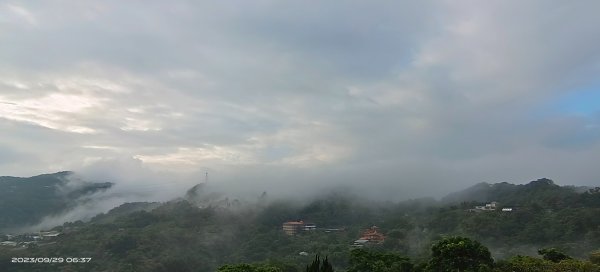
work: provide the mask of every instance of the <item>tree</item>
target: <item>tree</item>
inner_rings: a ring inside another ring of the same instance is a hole
[[[499,271],[532,272],[542,272],[551,271],[553,267],[553,263],[543,259],[527,256],[523,256],[517,255],[509,259],[498,262],[496,266],[495,271]]]
[[[320,261],[319,255],[316,255],[315,259],[311,264],[306,266],[306,272],[332,272],[334,271],[332,266],[329,262],[327,256],[324,260]]]
[[[427,269],[430,271],[488,271],[493,264],[493,260],[488,249],[477,241],[464,237],[455,236],[453,237],[447,237],[436,243],[432,247],[432,256],[428,264]]]
[[[554,248],[543,248],[545,249],[540,249],[539,248],[538,253],[543,256],[543,259],[551,261],[555,263],[557,263],[563,260],[567,260],[572,259],[571,257],[561,252]]]
[[[598,265],[600,265],[600,250],[596,250],[591,253],[589,259],[591,263]]]
[[[281,272],[282,270],[276,267],[264,264],[237,264],[233,265],[229,264],[230,265],[225,265],[218,268],[217,272]]]
[[[507,260],[498,262],[494,271],[502,272],[506,271],[523,272],[570,272],[574,271],[583,272],[600,272],[600,267],[597,266],[589,262],[572,259],[565,259],[556,263],[548,260],[526,256],[520,256],[518,255]]]
[[[412,271],[413,265],[410,261],[410,259],[397,254],[391,253],[372,252],[361,249],[353,249],[350,254],[350,267],[347,272],[405,272]]]
[[[124,234],[113,238],[112,239],[111,241],[107,242],[105,248],[111,253],[118,256],[124,256],[126,252],[133,249],[137,247],[137,239],[130,235]]]

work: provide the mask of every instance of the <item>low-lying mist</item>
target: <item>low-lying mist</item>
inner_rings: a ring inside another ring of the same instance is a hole
[[[64,213],[46,216],[39,224],[23,227],[20,231],[33,231],[50,228],[66,222],[81,220],[85,221],[100,213],[105,213],[111,209],[128,202],[163,202],[186,197],[186,192],[196,185],[203,184],[202,188],[204,195],[212,195],[215,201],[239,201],[245,203],[255,202],[265,191],[271,200],[280,199],[296,203],[306,203],[333,193],[340,193],[364,202],[381,203],[396,203],[411,199],[432,198],[431,203],[449,193],[463,189],[477,182],[469,183],[458,181],[454,171],[440,167],[435,171],[425,171],[431,167],[418,164],[405,164],[400,168],[386,163],[376,162],[355,167],[335,165],[316,167],[294,167],[278,165],[267,166],[243,165],[200,168],[196,171],[172,171],[162,168],[156,169],[136,159],[126,158],[100,160],[77,168],[62,187],[58,188],[60,192],[68,192],[90,182],[110,182],[114,185],[107,190],[86,195],[76,200],[76,205]]]

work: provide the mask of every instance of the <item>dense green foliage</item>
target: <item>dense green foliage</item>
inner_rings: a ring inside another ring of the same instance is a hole
[[[463,202],[450,204],[435,211],[426,227],[434,233],[452,235],[465,235],[476,239],[493,248],[497,257],[507,257],[518,254],[533,254],[535,250],[522,250],[523,245],[531,245],[536,248],[556,247],[580,258],[586,258],[589,252],[598,248],[600,244],[600,208],[600,190],[592,189],[582,192],[574,187],[563,187],[556,185],[549,180],[543,179],[523,185],[517,185],[502,183],[486,186],[485,192],[480,192],[481,185],[475,185],[476,190],[472,188],[465,190],[474,194],[473,199],[481,198],[481,194],[491,201],[499,201],[500,208],[507,207],[514,208],[511,212],[490,211],[486,212],[464,212],[476,205],[481,205],[486,202],[471,201],[467,194],[458,194]]]
[[[435,243],[432,247],[432,255],[427,268],[430,271],[488,271],[492,268],[493,260],[491,254],[487,248],[478,242],[468,238],[454,236],[456,237],[449,237]]]
[[[561,261],[557,263],[542,259],[528,256],[516,256],[507,260],[496,263],[496,268],[492,271],[502,272],[506,271],[523,272],[575,272],[573,271],[582,272],[600,272],[600,267],[589,262],[570,259]]]
[[[217,269],[217,272],[282,272],[282,270],[281,269],[271,265],[263,264],[237,264],[235,265],[224,265]]]
[[[320,255],[317,255],[312,263],[306,267],[306,272],[332,272],[334,271],[332,266],[329,262],[327,256],[325,259],[321,260],[319,256]]]
[[[572,259],[571,257],[561,252],[554,248],[545,248],[543,249],[538,250],[538,253],[543,256],[543,259],[546,260],[557,263],[562,262],[560,261]]]
[[[381,252],[369,251],[361,249],[356,249],[351,251],[350,256],[350,266],[347,271],[352,272],[408,272],[413,270],[413,265],[407,257],[391,252]]]
[[[77,200],[84,196],[98,191],[107,189],[113,185],[110,183],[86,183],[74,188],[66,188],[67,178],[72,172],[58,172],[60,173],[40,175],[28,178],[8,177],[0,177],[0,230],[8,228],[20,227],[26,225],[38,223],[43,217],[63,212],[77,204]]]

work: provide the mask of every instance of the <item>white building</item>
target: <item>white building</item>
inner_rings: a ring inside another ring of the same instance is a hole
[[[303,229],[305,231],[312,231],[316,230],[317,227],[316,224],[312,223],[305,223]]]
[[[13,247],[17,246],[17,242],[11,241],[3,241],[5,242],[0,242],[0,246],[13,246]]]
[[[352,246],[353,247],[358,248],[365,247],[363,246],[369,242],[369,240],[363,239],[359,239],[355,241],[354,242]]]
[[[496,201],[489,203],[485,204],[485,206],[475,206],[475,210],[489,211],[493,211],[496,210],[497,206],[498,206],[498,202],[494,202]]]

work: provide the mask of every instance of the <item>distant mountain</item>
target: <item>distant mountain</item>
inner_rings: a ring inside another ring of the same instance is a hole
[[[595,205],[595,198],[588,197],[590,192],[594,190],[587,187],[565,186],[560,186],[554,183],[551,179],[542,178],[525,184],[513,184],[505,182],[492,184],[486,183],[479,183],[464,190],[452,193],[442,199],[442,203],[481,202],[486,202],[497,201],[504,205],[519,206],[535,204],[547,207],[563,206],[572,206]]]
[[[52,174],[46,174],[26,178],[5,176],[0,177],[0,229],[14,228],[26,225],[36,224],[45,216],[57,214],[68,210],[76,205],[78,200],[85,196],[109,189],[114,184],[109,182],[97,183],[84,181],[75,177],[72,172],[66,171]]]
[[[446,196],[442,198],[442,202],[447,203],[454,203],[474,201],[479,202],[484,202],[490,200],[490,194],[492,185],[488,183],[482,182],[467,188],[463,190],[451,193]]]

